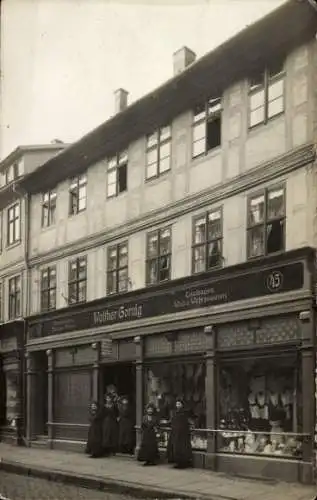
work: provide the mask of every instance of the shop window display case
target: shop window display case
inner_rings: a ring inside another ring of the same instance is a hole
[[[301,400],[299,375],[297,362],[281,359],[261,361],[248,360],[222,366],[219,375],[219,428],[217,432],[217,452],[237,454],[274,456],[299,459],[302,454],[302,444],[305,437],[301,432]]]
[[[147,367],[145,371],[145,404],[151,403],[156,405],[159,422],[159,444],[161,448],[166,448],[169,434],[171,419],[175,410],[175,405],[176,399],[180,397],[184,400],[192,428],[192,445],[193,449],[202,450],[207,450],[207,439],[205,434],[206,422],[205,376],[205,364],[203,361],[191,362],[166,362],[154,363]]]

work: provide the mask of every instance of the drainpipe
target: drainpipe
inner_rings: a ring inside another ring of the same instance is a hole
[[[30,194],[21,188],[18,184],[14,184],[13,191],[24,199],[24,230],[23,234],[24,250],[24,261],[25,283],[23,287],[24,294],[23,301],[23,334],[22,345],[20,351],[20,390],[21,394],[20,409],[20,414],[17,420],[17,427],[18,441],[24,441],[23,436],[25,435],[26,425],[25,419],[26,413],[26,375],[25,377],[26,370],[25,347],[27,340],[27,324],[24,318],[29,316],[30,312],[30,293],[31,287],[30,285],[31,281],[29,259],[30,233]]]

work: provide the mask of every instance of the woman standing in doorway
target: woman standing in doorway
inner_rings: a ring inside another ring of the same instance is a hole
[[[119,415],[119,430],[119,452],[125,454],[133,455],[135,444],[135,435],[134,420],[128,398],[122,397],[119,401],[118,407]]]
[[[176,410],[171,422],[171,432],[169,438],[167,450],[168,463],[175,463],[174,467],[180,469],[184,469],[192,466],[192,455],[191,438],[189,418],[184,406],[184,402],[180,399],[176,399]]]
[[[102,443],[103,455],[108,456],[116,453],[118,445],[118,433],[117,412],[117,408],[110,394],[106,394],[104,400],[103,414],[102,435]]]

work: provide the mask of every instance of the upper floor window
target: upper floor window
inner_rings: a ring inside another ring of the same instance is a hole
[[[193,273],[203,272],[218,266],[222,264],[222,240],[223,236],[222,229],[222,212],[221,208],[208,212],[194,219],[194,226],[192,250],[192,265]]]
[[[147,235],[147,249],[146,272],[146,283],[149,285],[162,282],[170,279],[171,275],[171,227],[157,230],[152,232]]]
[[[127,151],[125,151],[108,160],[107,173],[107,196],[110,197],[118,196],[121,193],[127,191],[127,183],[128,161],[128,156]]]
[[[8,167],[7,168],[5,171],[5,184],[8,184],[19,178],[22,174],[21,168],[21,164],[20,162],[16,162]]]
[[[146,172],[146,179],[150,179],[158,176],[170,170],[171,166],[171,126],[161,127],[158,131],[147,137],[147,149]]]
[[[14,319],[21,316],[21,277],[19,276],[15,276],[9,280],[9,320]]]
[[[82,175],[77,177],[72,180],[70,186],[69,192],[70,200],[70,215],[76,214],[86,209],[87,195],[87,178],[86,173]]]
[[[86,301],[87,283],[87,261],[86,257],[77,258],[69,263],[68,291],[68,300],[69,304],[74,304]]]
[[[107,293],[111,294],[124,292],[128,290],[128,242],[124,242],[119,244],[112,246],[108,249],[107,276]]]
[[[47,227],[52,225],[55,224],[56,207],[56,203],[57,195],[55,191],[50,191],[45,193],[44,193],[42,197],[42,227]]]
[[[193,143],[192,156],[194,158],[207,153],[208,151],[220,146],[221,144],[221,135],[222,111],[221,98],[208,100],[208,103],[195,107],[193,121]]]
[[[8,209],[7,230],[7,244],[10,245],[20,241],[20,203],[18,202],[12,206]]]
[[[46,268],[41,271],[41,311],[47,311],[56,309],[56,266],[51,266]]]
[[[251,128],[257,125],[266,123],[272,118],[284,112],[284,81],[285,77],[284,66],[280,62],[273,66],[249,81],[249,127]]]
[[[248,203],[248,215],[247,244],[248,258],[252,258],[270,254],[277,252],[283,251],[285,247],[285,188],[280,186],[265,190],[249,198]]]

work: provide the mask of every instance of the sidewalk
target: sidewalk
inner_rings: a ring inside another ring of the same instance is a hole
[[[86,485],[92,488],[115,492],[143,498],[184,497],[218,500],[314,500],[317,494],[317,487],[285,483],[265,482],[230,477],[222,474],[200,469],[177,470],[165,465],[145,468],[132,459],[119,457],[96,459],[91,459],[82,454],[52,450],[16,447],[0,443],[0,468],[17,472],[80,485]]]

